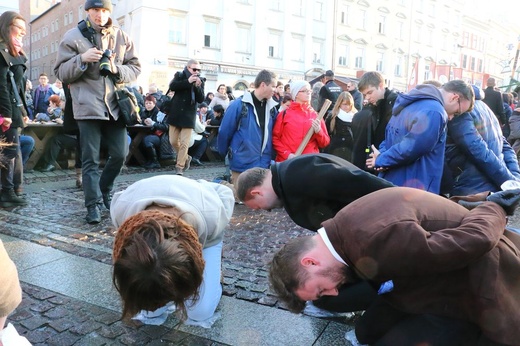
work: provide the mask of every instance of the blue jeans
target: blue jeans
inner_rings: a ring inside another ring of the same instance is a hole
[[[26,164],[35,145],[35,143],[34,139],[30,136],[24,135],[20,135],[19,140],[22,158],[22,161],[24,168]]]
[[[126,128],[122,122],[95,120],[77,120],[80,133],[80,140],[82,163],[82,176],[85,201],[85,206],[89,207],[96,204],[101,201],[102,193],[108,193],[112,190],[115,179],[119,174],[123,165],[128,152],[127,135]],[[108,151],[108,158],[101,175],[99,169],[101,140]]]

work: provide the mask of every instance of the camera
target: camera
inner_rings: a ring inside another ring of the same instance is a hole
[[[108,49],[106,49],[103,53],[103,54],[100,60],[100,67],[99,65],[100,74],[105,77],[111,74],[111,66],[110,59],[112,55],[112,50]]]
[[[199,77],[202,82],[206,82],[206,78],[201,76],[199,76]]]

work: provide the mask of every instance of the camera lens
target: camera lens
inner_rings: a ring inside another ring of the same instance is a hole
[[[100,70],[100,74],[103,76],[107,76],[111,74],[110,59],[112,55],[112,50],[108,49],[104,51],[102,56],[100,60],[100,64],[99,68]]]

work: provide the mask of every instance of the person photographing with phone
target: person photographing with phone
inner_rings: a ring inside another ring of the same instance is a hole
[[[204,88],[205,78],[200,76],[201,68],[200,63],[196,60],[190,59],[187,63],[183,71],[178,71],[170,83],[169,90],[175,92],[167,112],[168,116],[167,121],[169,125],[169,135],[170,141],[177,154],[177,160],[175,168],[175,174],[181,175],[190,168],[192,157],[188,155],[188,151],[192,132],[195,126],[195,122],[197,115],[197,104],[203,102],[205,97]]]

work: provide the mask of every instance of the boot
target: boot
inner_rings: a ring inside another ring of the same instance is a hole
[[[148,169],[161,168],[161,166],[158,160],[156,151],[154,147],[146,147],[145,150],[145,154],[149,159],[149,161],[143,165],[143,167]]]
[[[95,205],[88,206],[87,209],[87,214],[85,218],[87,223],[90,224],[96,224],[101,222],[101,217],[99,209],[96,203]]]
[[[82,188],[82,170],[81,168],[77,168],[75,169],[76,177],[76,187],[78,188]]]
[[[16,195],[13,189],[9,189],[11,190],[3,190],[0,195],[0,207],[4,208],[20,206],[23,206],[27,204],[26,200]]]

